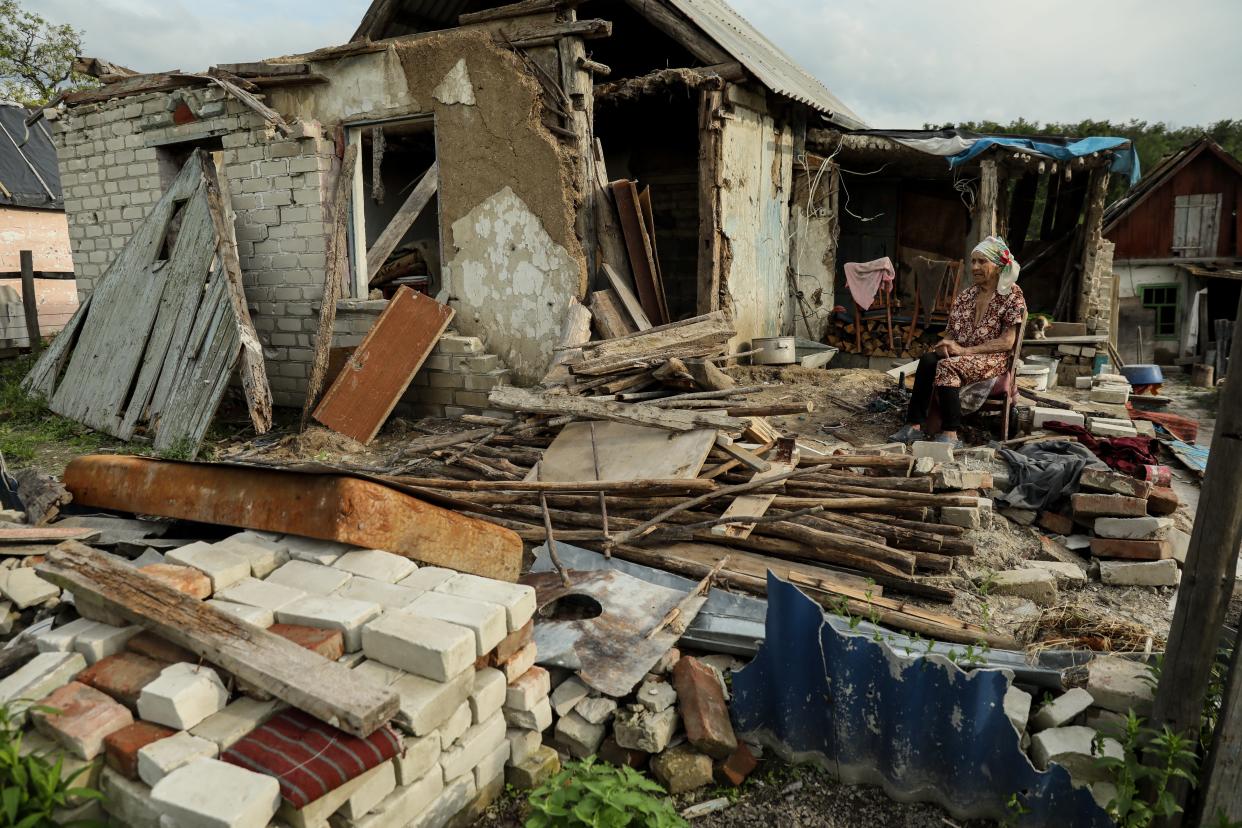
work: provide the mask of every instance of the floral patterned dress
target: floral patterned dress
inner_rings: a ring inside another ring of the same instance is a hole
[[[975,323],[976,301],[981,289],[978,285],[973,285],[956,296],[949,314],[945,335],[963,346],[970,347],[999,338],[1008,328],[1020,325],[1027,309],[1022,290],[1015,284],[1007,296],[994,293],[979,323]],[[1005,372],[1008,362],[1008,353],[953,356],[941,359],[936,366],[935,386],[959,387],[994,378]]]

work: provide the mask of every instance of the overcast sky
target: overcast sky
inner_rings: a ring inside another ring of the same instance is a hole
[[[1237,39],[1242,27],[1242,3],[1237,0],[1129,0],[1108,3],[1097,0],[1046,0],[1036,3],[1007,0],[957,0],[949,4],[919,0],[732,0],[737,9],[823,82],[854,111],[874,126],[916,128],[926,123],[990,119],[1004,122],[1020,116],[1045,122],[1096,119],[1165,121],[1178,126],[1242,117],[1242,53]],[[215,63],[244,61],[304,51],[348,40],[368,4],[364,0],[25,0],[23,4],[56,22],[67,22],[84,31],[86,52],[142,71],[199,70]]]

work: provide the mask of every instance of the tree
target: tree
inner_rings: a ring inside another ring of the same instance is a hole
[[[46,105],[61,92],[93,87],[98,84],[94,79],[72,71],[74,62],[81,49],[81,32],[67,24],[55,25],[39,15],[22,8],[16,0],[0,0],[0,99],[12,101],[26,106]]]

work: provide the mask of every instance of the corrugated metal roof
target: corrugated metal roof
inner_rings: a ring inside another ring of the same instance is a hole
[[[28,128],[24,122],[29,113],[28,109],[12,103],[0,102],[0,205],[63,210],[63,201],[58,171],[56,152],[45,122],[41,119]]]
[[[689,18],[724,50],[732,55],[762,83],[776,93],[808,105],[822,112],[835,124],[850,129],[863,128],[867,125],[820,81],[804,69],[723,0],[666,0],[674,7]]]

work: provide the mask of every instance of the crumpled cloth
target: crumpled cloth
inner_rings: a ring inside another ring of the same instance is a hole
[[[1158,452],[1159,441],[1150,437],[1097,438],[1082,427],[1059,421],[1049,421],[1043,426],[1047,429],[1072,435],[1082,444],[1086,446],[1101,460],[1111,468],[1139,479],[1143,479],[1142,467],[1149,465],[1159,465]]]
[[[999,453],[1011,469],[1011,489],[996,500],[1009,507],[1044,511],[1076,491],[1082,470],[1089,465],[1097,465],[1100,461],[1085,445],[1068,441],[1051,439],[1027,444],[1016,450],[1002,448]]]
[[[895,271],[891,261],[887,256],[873,261],[862,263],[848,262],[844,264],[844,269],[847,285],[854,300],[859,309],[864,311],[870,308],[878,292],[882,288],[887,292],[891,291],[895,276]]]
[[[1150,421],[1162,427],[1176,438],[1187,443],[1193,444],[1197,441],[1198,421],[1176,414],[1146,411],[1134,408],[1132,403],[1126,402],[1127,411],[1131,419],[1141,419]]]

